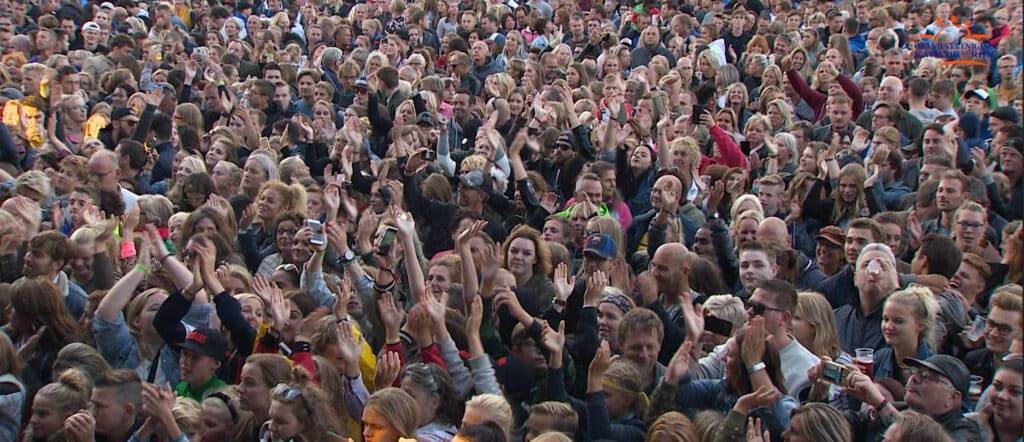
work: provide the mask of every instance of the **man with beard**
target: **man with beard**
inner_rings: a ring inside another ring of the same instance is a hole
[[[420,185],[409,175],[403,175],[404,199],[409,210],[417,220],[424,220],[420,228],[428,232],[446,232],[453,224],[459,212],[468,212],[474,219],[488,221],[484,229],[489,236],[498,242],[504,241],[507,232],[499,215],[494,212],[487,203],[492,191],[492,178],[482,171],[477,170],[463,174],[459,178],[460,183],[457,189],[456,202],[452,203],[426,197],[420,189]],[[442,250],[450,250],[452,246],[451,234],[422,235],[424,256],[430,256]],[[403,196],[396,193],[399,186],[386,186],[379,189],[377,193],[389,200],[393,198],[399,198]]]
[[[864,246],[855,262],[855,284],[859,294],[856,302],[849,302],[839,306],[835,311],[837,329],[841,348],[848,353],[853,354],[856,348],[868,348],[881,349],[885,344],[881,329],[882,309],[885,299],[899,287],[898,275],[895,268],[896,260],[890,248],[882,243],[872,243]]]
[[[925,233],[936,233],[948,235],[954,230],[954,220],[956,212],[966,199],[969,183],[967,177],[961,172],[957,170],[950,170],[943,173],[939,178],[939,185],[937,189],[936,204],[940,213],[938,218],[925,221],[921,223],[921,230]]]

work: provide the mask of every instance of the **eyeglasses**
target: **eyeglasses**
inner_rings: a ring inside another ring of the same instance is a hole
[[[114,168],[105,172],[99,172],[91,171],[90,170],[89,175],[94,178],[101,179],[110,174],[114,172]]]
[[[965,230],[971,230],[976,231],[981,229],[985,224],[960,221],[956,224]]]
[[[766,311],[770,311],[783,312],[784,310],[779,309],[772,307],[753,301],[747,301],[747,310],[754,314],[756,316],[762,316]]]
[[[915,379],[920,383],[930,383],[947,385],[947,386],[955,388],[951,382],[944,376],[928,369],[917,368],[910,370],[911,378]]]
[[[989,332],[997,333],[1003,336],[1011,335],[1014,331],[1013,326],[1006,324],[1000,324],[991,320],[987,320],[985,324],[985,330]]]

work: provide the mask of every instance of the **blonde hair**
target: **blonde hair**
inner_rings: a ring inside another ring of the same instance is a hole
[[[804,320],[811,324],[814,329],[813,343],[808,348],[812,353],[819,357],[827,356],[833,359],[837,358],[842,351],[839,343],[838,334],[833,311],[829,302],[822,294],[815,292],[798,292],[796,311],[794,317]]]
[[[806,431],[813,431],[815,440],[823,442],[849,442],[853,440],[852,431],[849,423],[839,411],[830,405],[823,403],[808,402],[793,410],[790,419],[791,423],[799,418],[802,423],[801,427]]]
[[[181,432],[186,436],[199,433],[202,428],[201,409],[200,403],[193,399],[182,397],[178,397],[172,407],[171,412],[175,422],[179,427]]]
[[[747,193],[740,196],[735,200],[734,200],[730,209],[730,216],[734,221],[744,213],[750,211],[755,211],[762,217],[757,221],[760,223],[764,216],[763,208],[757,196],[752,194]],[[745,209],[743,206],[748,204],[753,206]]]
[[[486,393],[477,395],[469,399],[466,403],[466,409],[472,408],[476,410],[485,412],[489,415],[487,419],[498,425],[506,436],[511,436],[513,421],[512,410],[510,405],[503,395]]]
[[[281,213],[293,212],[306,213],[306,192],[304,187],[300,184],[286,184],[277,180],[268,180],[261,185],[260,190],[258,194],[260,195],[269,190],[273,190],[281,196],[284,204]]]
[[[897,303],[908,308],[913,316],[923,326],[918,340],[922,342],[932,349],[937,349],[935,332],[936,320],[939,310],[939,306],[932,293],[929,289],[915,284],[905,289],[897,291],[891,295],[886,299],[885,304],[887,306],[891,303]]]
[[[697,433],[693,422],[685,415],[677,411],[672,411],[661,415],[650,425],[646,435],[645,441],[654,442],[670,441],[689,442],[698,442]]]
[[[712,313],[717,318],[728,321],[733,324],[733,330],[736,331],[740,329],[746,324],[747,318],[746,310],[742,300],[738,297],[727,294],[721,294],[708,297],[703,304],[704,311]]]
[[[17,351],[9,336],[5,333],[0,333],[0,375],[9,374],[20,378],[21,373],[22,363],[17,354]]]
[[[382,415],[396,430],[401,437],[415,437],[417,426],[417,411],[414,406],[415,400],[407,393],[399,388],[389,387],[374,392],[366,401],[364,408],[371,408],[376,412]]]
[[[648,408],[649,400],[644,391],[644,387],[641,382],[641,373],[636,364],[624,358],[619,358],[614,360],[605,373],[602,379],[602,383],[605,389],[613,390],[634,401],[632,409],[637,417],[643,416]]]

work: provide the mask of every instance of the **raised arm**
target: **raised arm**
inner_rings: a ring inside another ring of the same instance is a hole
[[[396,227],[403,245],[404,259],[404,264],[406,271],[409,284],[410,293],[417,294],[423,292],[425,288],[424,278],[421,264],[417,253],[416,240],[416,232],[415,223],[411,214],[406,212],[400,212],[394,216]]]

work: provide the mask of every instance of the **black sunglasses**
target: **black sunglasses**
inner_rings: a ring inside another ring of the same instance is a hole
[[[783,312],[783,310],[775,308],[753,301],[747,301],[747,310],[751,312],[756,316],[761,316],[767,311],[772,311]]]

